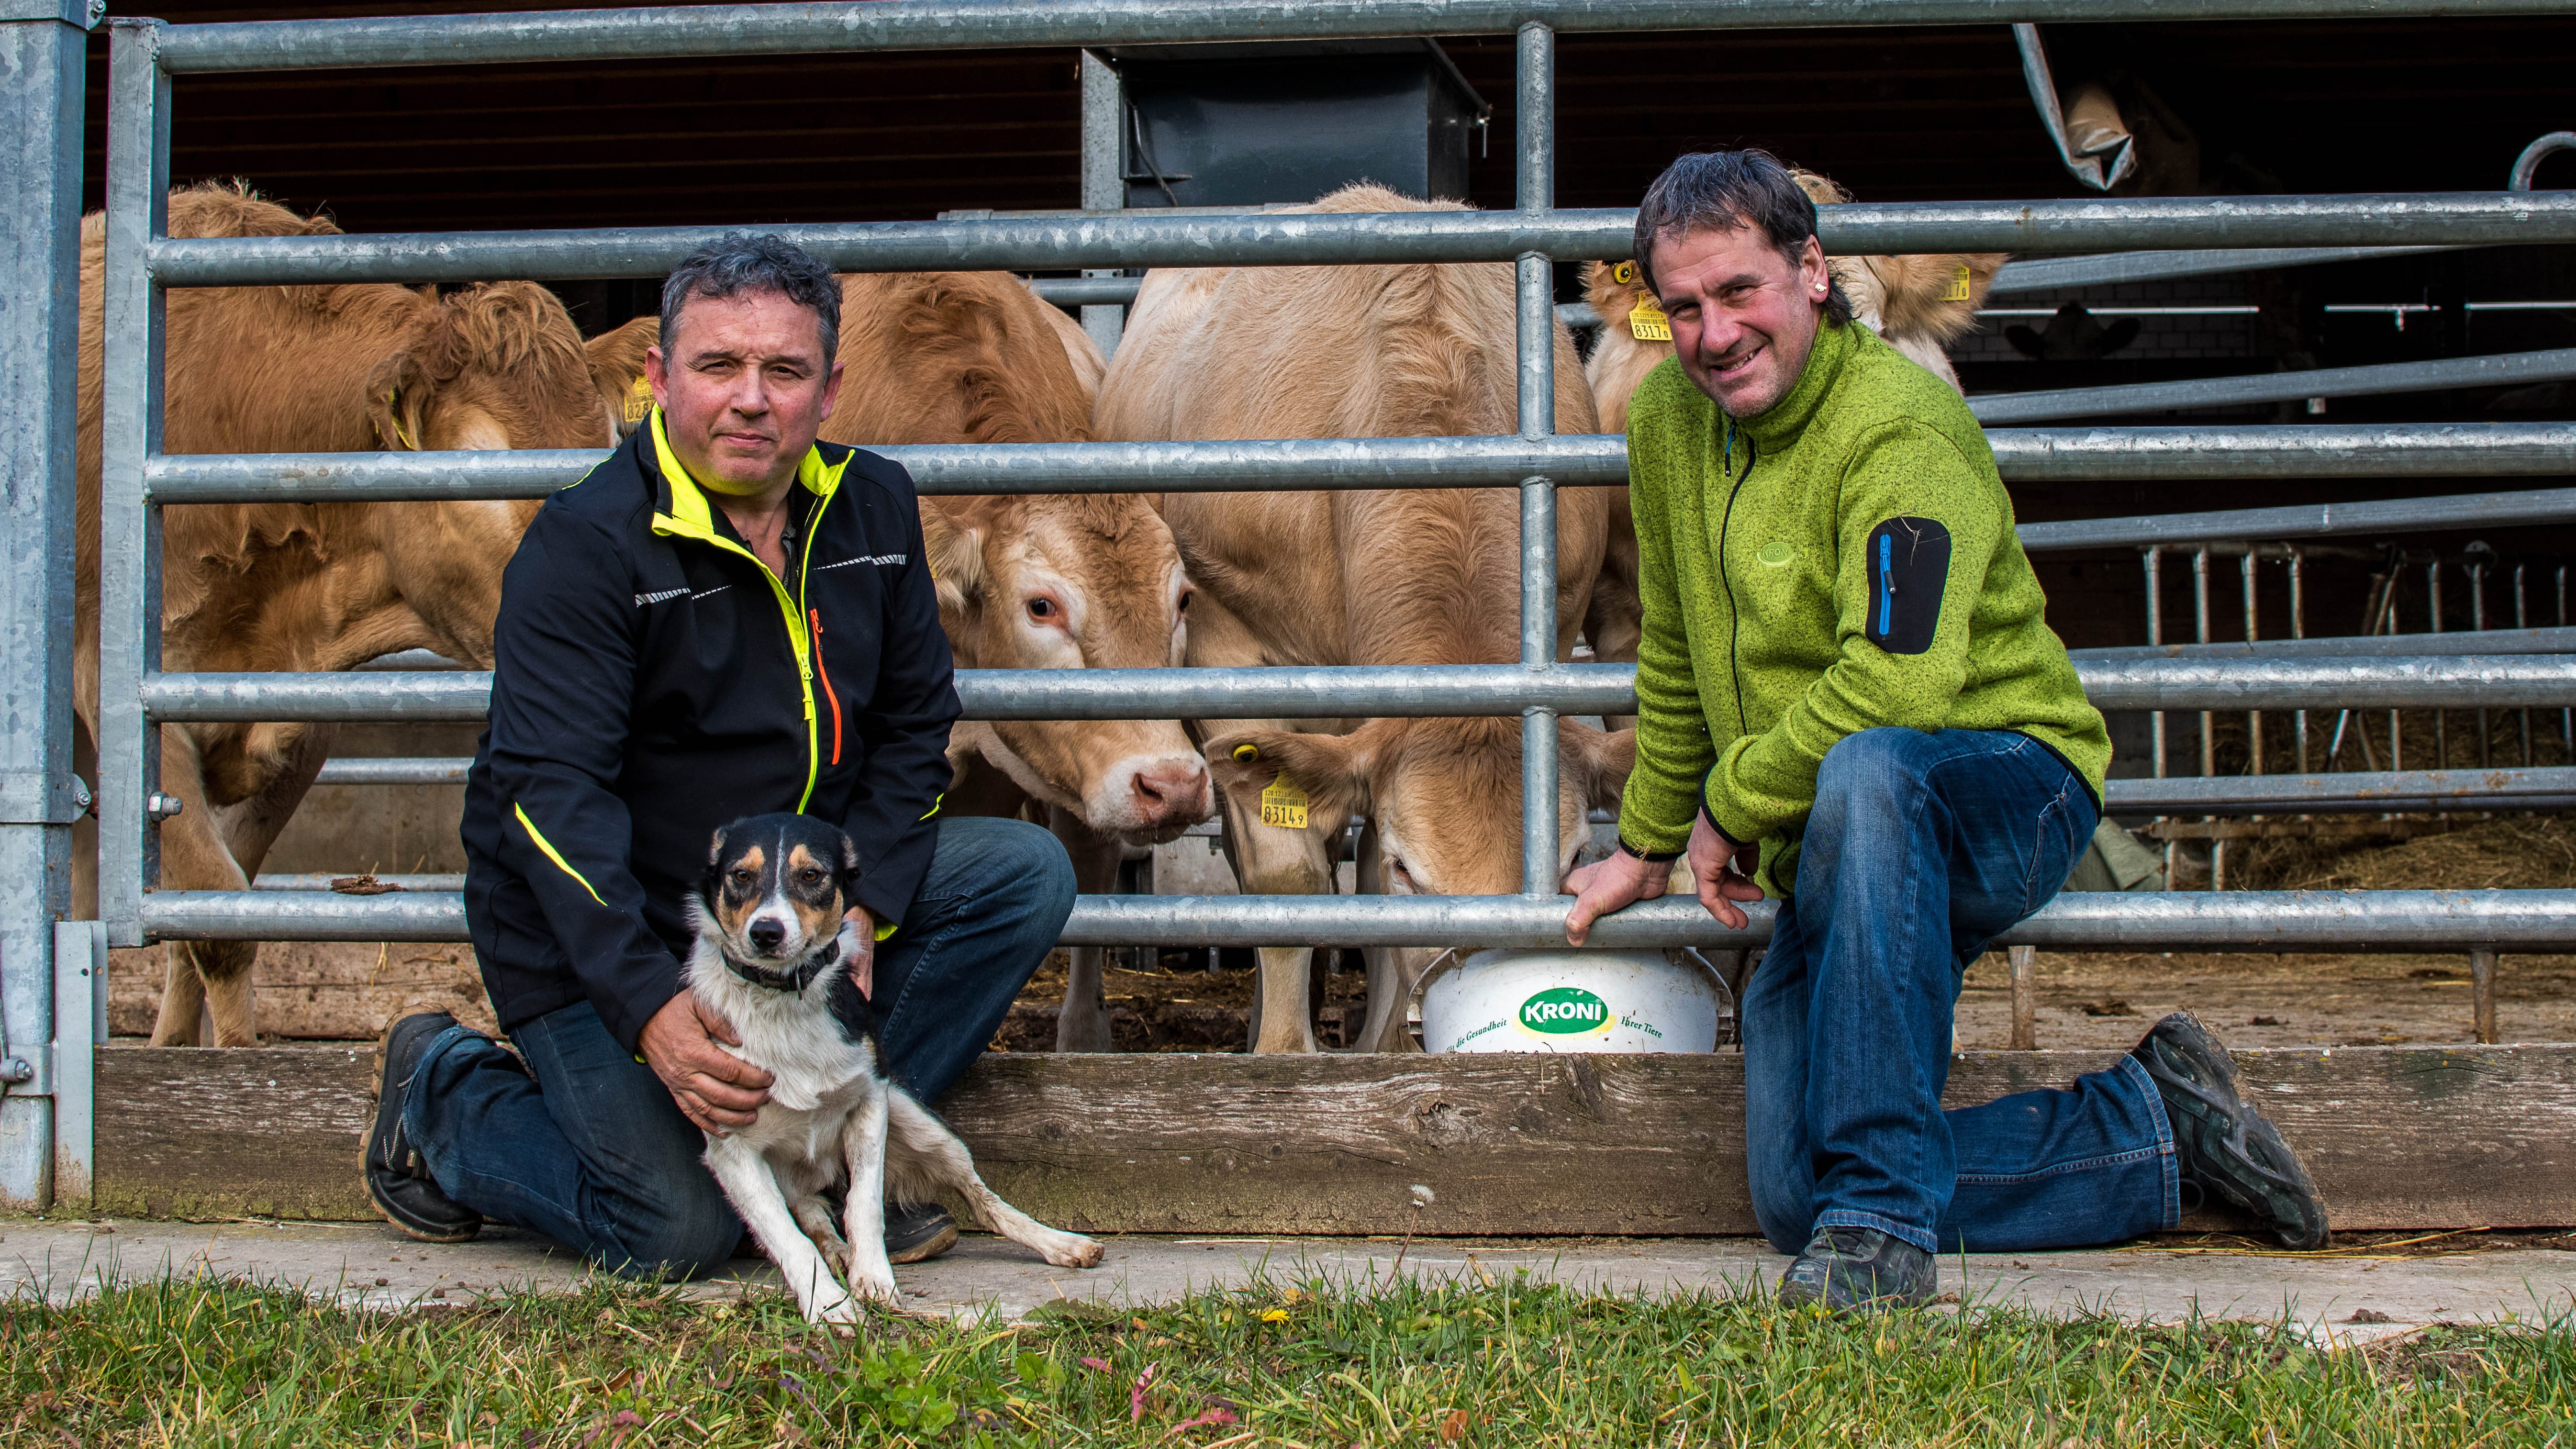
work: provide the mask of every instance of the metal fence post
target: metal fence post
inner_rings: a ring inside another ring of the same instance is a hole
[[[120,18],[112,23],[104,295],[99,706],[99,901],[112,946],[143,945],[142,892],[157,872],[157,840],[151,804],[157,803],[159,754],[142,707],[142,678],[158,669],[160,652],[160,510],[146,505],[143,474],[147,460],[161,450],[164,294],[148,267],[147,245],[167,227],[170,82],[157,57],[164,29],[158,21]]]
[[[107,1039],[106,941],[103,926],[97,921],[56,922],[53,933],[55,1009],[54,1034],[56,1051],[53,1203],[91,1207],[95,1180],[95,1052]]]
[[[1083,50],[1079,59],[1081,121],[1080,206],[1092,212],[1124,208],[1124,102],[1117,70],[1092,50]],[[1107,358],[1114,355],[1122,333],[1125,307],[1114,305],[1085,305],[1079,310],[1082,327]],[[1120,275],[1115,269],[1085,271],[1085,277],[1114,277]]]
[[[1517,37],[1516,132],[1516,197],[1523,217],[1540,218],[1553,208],[1553,31],[1534,21],[1520,26]],[[1517,258],[1518,421],[1523,440],[1540,440],[1555,434],[1553,273],[1550,258],[1532,251]],[[1553,482],[1535,475],[1521,484],[1521,663],[1542,669],[1556,662],[1556,500]],[[1558,893],[1558,713],[1550,707],[1523,711],[1524,894],[1551,895]]]
[[[17,5],[0,24],[0,201],[12,239],[0,285],[0,391],[15,413],[1,456],[9,566],[0,578],[0,846],[0,1207],[33,1211],[50,1205],[54,1183],[53,930],[69,903],[70,828],[82,808],[72,770],[72,637],[79,241],[86,30],[94,21],[86,0],[65,0],[53,14]]]

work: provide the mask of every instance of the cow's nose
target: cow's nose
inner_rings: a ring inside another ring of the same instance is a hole
[[[756,949],[764,954],[774,953],[785,939],[786,931],[783,924],[773,919],[763,918],[754,921],[746,931],[747,938]]]
[[[1193,761],[1166,763],[1138,770],[1132,778],[1138,813],[1148,824],[1161,825],[1180,815],[1196,815],[1204,811],[1207,791],[1207,777],[1203,764]]]

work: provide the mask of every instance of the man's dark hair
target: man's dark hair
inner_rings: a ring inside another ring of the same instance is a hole
[[[828,370],[836,354],[841,295],[838,281],[824,264],[792,243],[765,233],[734,233],[694,251],[670,274],[661,293],[660,336],[666,358],[676,337],[682,307],[693,298],[722,299],[745,293],[776,293],[817,313],[824,366]]]
[[[1634,232],[1634,257],[1647,294],[1657,292],[1650,252],[1657,241],[1705,230],[1757,229],[1775,250],[1795,267],[1818,225],[1815,205],[1784,163],[1762,149],[1687,154],[1677,159],[1652,183],[1639,207]],[[1828,321],[1837,327],[1853,318],[1852,305],[1837,281],[1830,280],[1824,307]]]

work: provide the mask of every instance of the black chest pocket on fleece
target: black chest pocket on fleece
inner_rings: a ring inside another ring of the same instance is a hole
[[[1867,538],[1866,573],[1871,588],[1866,633],[1869,640],[1890,654],[1921,654],[1929,650],[1936,636],[1952,548],[1951,536],[1940,522],[1916,517],[1896,517],[1880,523]]]

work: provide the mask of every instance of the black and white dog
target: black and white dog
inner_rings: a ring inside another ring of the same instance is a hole
[[[734,822],[715,833],[706,879],[687,904],[696,937],[685,975],[699,1005],[731,1024],[742,1044],[727,1049],[775,1078],[754,1125],[708,1139],[704,1160],[741,1217],[782,1274],[809,1322],[853,1322],[859,1297],[898,1301],[883,1238],[883,1201],[923,1202],[944,1188],[958,1193],[985,1228],[1034,1250],[1053,1266],[1089,1268],[1101,1261],[1102,1248],[1087,1237],[1047,1228],[999,1199],[978,1177],[966,1145],[882,1071],[869,1010],[845,966],[861,942],[844,916],[856,878],[856,852],[844,832],[822,821],[794,814],[771,814]],[[837,1231],[823,1194],[834,1186],[846,1186],[846,1219]]]

